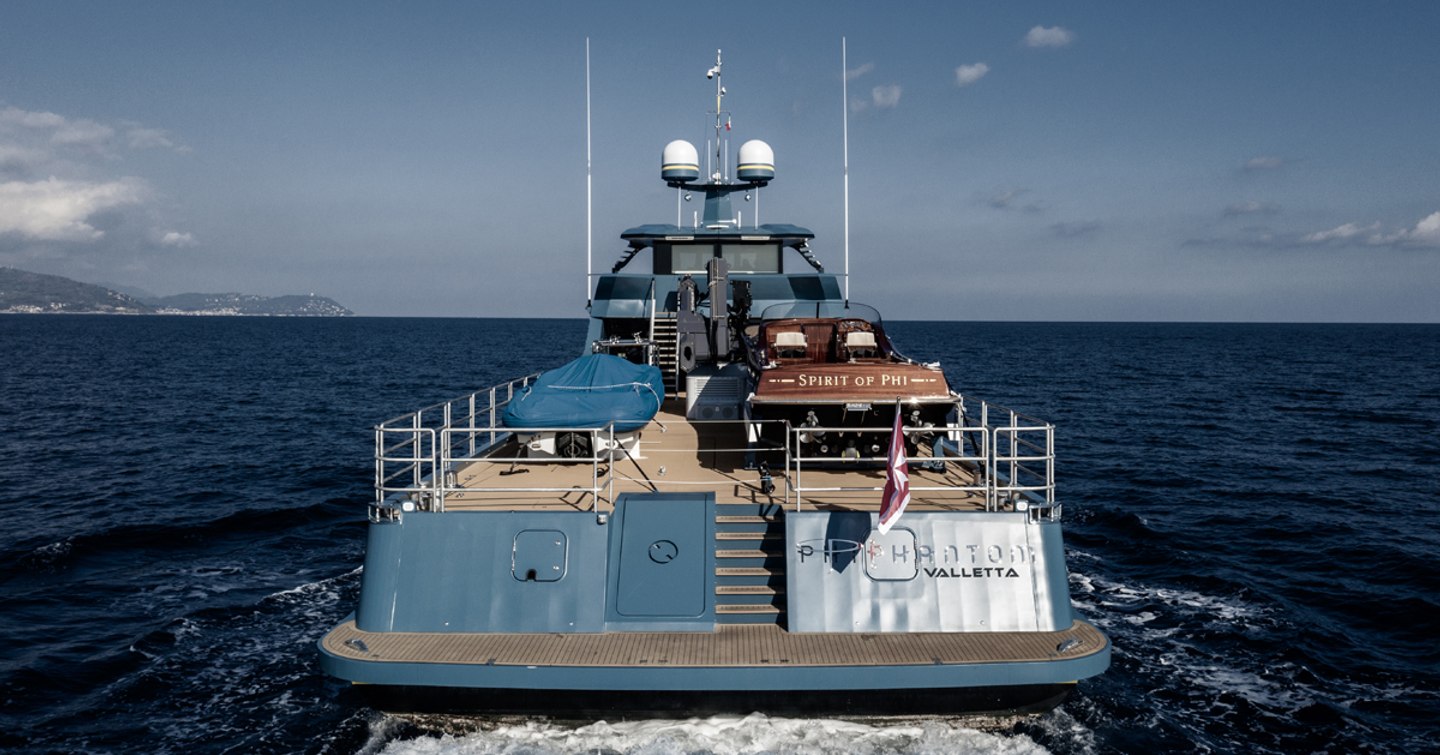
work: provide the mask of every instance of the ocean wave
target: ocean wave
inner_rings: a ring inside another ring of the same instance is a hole
[[[23,569],[28,570],[46,571],[57,569],[67,561],[74,549],[74,537],[69,537],[64,540],[47,544],[36,548],[18,559],[19,566]]]
[[[209,519],[191,519],[187,513],[173,515],[170,520],[141,524],[128,524],[96,529],[39,546],[19,546],[8,549],[13,556],[9,566],[0,566],[0,579],[28,571],[52,571],[83,558],[113,555],[120,552],[151,549],[169,551],[190,548],[211,548],[215,542],[253,535],[302,531],[319,521],[360,526],[359,505],[354,500],[330,498],[316,503],[245,509]]]

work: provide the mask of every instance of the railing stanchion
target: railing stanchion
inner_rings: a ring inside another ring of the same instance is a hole
[[[496,413],[497,409],[496,405],[497,401],[497,388],[492,386],[489,391],[489,424],[491,429],[489,445],[493,447],[497,440],[497,434],[494,429],[497,425],[496,421],[497,417]]]
[[[412,437],[412,486],[418,489],[421,485],[423,478],[420,468],[421,452],[421,431],[423,424],[422,415],[418,412],[413,415],[412,428],[413,432]]]
[[[497,493],[529,491],[562,493],[575,488],[548,487],[538,476],[534,487],[491,487],[472,474],[462,483],[457,475],[472,464],[591,464],[592,512],[599,514],[606,502],[613,508],[617,494],[626,488],[616,464],[627,455],[613,422],[599,428],[571,430],[590,433],[593,455],[576,459],[529,459],[497,454],[502,436],[509,439],[537,429],[500,427],[500,409],[532,381],[533,374],[403,415],[374,426],[374,518],[398,515],[400,504],[412,501],[424,511],[445,512],[451,493],[464,497],[473,489]],[[940,472],[936,487],[925,487],[929,476],[912,479],[912,490],[983,499],[984,511],[1014,511],[1023,502],[1042,510],[1031,515],[1036,519],[1060,519],[1055,492],[1055,426],[1002,407],[993,407],[982,401],[978,407],[979,423],[972,424],[961,410],[956,422],[930,428],[936,434],[930,457],[915,454],[920,474],[932,468]],[[880,434],[889,428],[847,427],[795,427],[785,420],[768,421],[781,428],[782,445],[760,444],[760,428],[766,421],[736,420],[745,431],[746,447],[726,450],[773,460],[774,452],[781,452],[786,489],[778,505],[793,512],[803,512],[805,494],[844,493],[840,498],[872,502],[863,491],[880,491],[873,476],[861,485],[844,485],[843,478],[832,483],[826,469],[873,469],[884,457],[858,457],[849,465],[839,458],[806,456],[808,445],[800,440],[803,433],[856,432]],[[824,467],[809,488],[805,483],[805,462],[815,461]],[[904,426],[900,431],[910,433],[923,428]],[[696,482],[670,481],[680,486]],[[480,406],[489,396],[488,410]],[[478,424],[488,416],[488,426]],[[603,453],[597,446],[608,443]]]
[[[375,469],[375,497],[377,505],[383,503],[384,467],[384,433],[383,426],[376,426],[375,431],[375,457],[374,461]]]

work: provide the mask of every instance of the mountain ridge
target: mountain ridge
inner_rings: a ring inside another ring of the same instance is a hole
[[[353,312],[332,299],[314,294],[270,297],[237,293],[191,293],[143,298],[129,295],[98,285],[85,283],[61,276],[36,273],[9,267],[0,267],[0,313],[130,314],[135,315],[161,314],[231,316],[299,316],[324,317],[353,316]]]

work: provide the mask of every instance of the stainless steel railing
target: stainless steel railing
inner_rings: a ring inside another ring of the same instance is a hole
[[[492,452],[514,436],[543,430],[501,426],[500,412],[539,372],[389,419],[375,427],[375,501],[371,508],[372,518],[392,517],[404,510],[444,511],[446,497],[480,488],[487,492],[588,492],[597,510],[602,498],[613,502],[617,459],[623,458],[613,428],[543,428],[547,432],[584,432],[591,438],[590,455],[573,458],[518,458],[494,456]],[[980,401],[977,417],[968,416],[957,398],[957,422],[944,426],[904,426],[901,431],[928,433],[943,439],[936,453],[918,455],[911,463],[968,470],[965,483],[911,486],[914,492],[957,492],[981,496],[987,511],[1030,509],[1036,518],[1056,518],[1054,425]],[[783,453],[783,462],[770,468],[784,471],[785,501],[798,507],[807,493],[882,491],[882,486],[839,487],[805,483],[806,466],[817,473],[820,462],[833,469],[839,461],[833,456],[805,456],[801,436],[823,432],[862,432],[888,435],[891,427],[795,427],[786,422],[768,421],[784,425],[784,447],[756,445],[759,421],[740,420],[692,420],[689,424],[744,424],[749,431],[750,445],[707,450],[769,461]],[[454,476],[461,464],[478,463],[517,464],[590,464],[591,486],[559,489],[542,485],[503,487],[466,487]],[[883,464],[885,457],[865,456],[851,461]]]
[[[444,511],[446,496],[478,490],[488,493],[533,492],[567,493],[576,491],[590,493],[592,510],[598,511],[602,490],[606,491],[605,501],[614,501],[614,471],[617,454],[624,454],[618,447],[613,422],[599,430],[589,427],[549,427],[541,428],[507,427],[502,432],[523,436],[538,433],[585,433],[590,439],[590,456],[549,456],[538,458],[523,456],[508,457],[477,455],[455,455],[452,449],[466,445],[455,441],[456,436],[474,437],[497,433],[498,428],[487,426],[450,427],[441,430],[441,451],[440,468],[446,470],[433,487],[437,511]],[[457,477],[459,461],[468,464],[497,464],[515,467],[534,464],[557,465],[575,465],[588,464],[592,467],[590,488],[560,487],[539,485],[523,486],[506,486],[487,484],[480,488],[464,485]],[[607,465],[602,475],[601,464]]]
[[[981,401],[977,424],[972,424],[962,411],[959,422],[945,426],[902,426],[902,432],[931,434],[943,437],[940,452],[909,459],[909,465],[940,466],[943,470],[956,466],[970,470],[971,484],[917,485],[911,476],[911,492],[955,492],[982,495],[986,511],[1033,510],[1038,518],[1059,518],[1059,507],[1054,504],[1054,425]],[[832,455],[804,456],[802,438],[819,433],[869,433],[889,435],[892,427],[801,427],[788,428],[786,447],[787,506],[793,503],[798,511],[805,494],[828,492],[882,492],[883,486],[830,486],[805,484],[805,464],[823,464],[831,470],[849,463],[885,464],[887,456],[857,456],[844,461]]]
[[[444,469],[442,459],[462,455],[472,458],[508,439],[510,430],[499,425],[499,412],[540,373],[535,373],[447,401],[435,404],[386,420],[375,427],[375,502],[377,506],[390,499],[407,498],[417,507],[428,509],[439,499],[443,477],[435,473]],[[452,432],[458,425],[475,431],[466,433]]]

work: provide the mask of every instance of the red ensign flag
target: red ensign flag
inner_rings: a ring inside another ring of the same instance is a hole
[[[888,454],[886,483],[884,489],[878,529],[883,536],[900,517],[910,500],[908,467],[901,422],[901,408],[897,402],[895,421]]]

